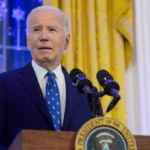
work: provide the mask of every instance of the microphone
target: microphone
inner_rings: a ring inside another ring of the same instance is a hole
[[[96,87],[93,87],[93,86],[90,80],[86,78],[86,75],[80,70],[76,68],[74,69],[70,72],[70,76],[74,85],[77,87],[78,91],[82,93],[86,93],[88,98],[88,102],[91,110],[93,114],[93,116],[98,117],[96,116],[100,116],[100,111],[101,113],[99,100],[96,96],[98,92]]]
[[[114,98],[109,105],[106,111],[107,113],[117,104],[121,97],[120,97],[119,93],[120,87],[118,83],[114,81],[113,77],[105,70],[101,70],[97,72],[97,79],[100,84],[104,89],[105,94],[109,95],[114,97]]]
[[[85,74],[80,70],[76,68],[74,69],[72,69],[71,73],[70,71],[70,76],[72,80],[74,85],[77,87],[78,91],[84,93],[89,94],[93,94],[92,90],[91,90],[93,86],[92,85],[91,81],[88,79],[87,79]]]
[[[105,94],[116,97],[117,96],[119,95],[118,92],[120,89],[120,87],[118,83],[114,81],[112,76],[105,70],[101,70],[97,72],[97,79],[100,84],[104,89]]]

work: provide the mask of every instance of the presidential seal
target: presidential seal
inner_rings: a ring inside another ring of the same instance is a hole
[[[134,137],[128,129],[123,124],[118,121],[114,119],[108,118],[97,117],[97,118],[92,119],[87,122],[82,126],[77,135],[75,143],[75,150],[137,150],[136,142],[135,141]]]

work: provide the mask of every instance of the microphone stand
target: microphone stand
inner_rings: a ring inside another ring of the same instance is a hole
[[[98,92],[97,88],[92,89],[92,92],[91,93],[87,93],[88,97],[88,99],[89,105],[94,117],[99,117],[100,115],[100,101],[99,97],[101,97],[105,95],[105,93],[103,92]]]
[[[91,90],[90,88],[85,86],[83,89],[83,91],[87,94],[88,98],[88,101],[89,105],[94,117],[99,117],[100,115],[100,100],[99,98],[104,96],[105,95],[106,95],[105,91],[100,91],[99,93],[96,87],[93,87]],[[121,97],[120,96],[117,91],[115,94],[115,96],[113,96],[113,100],[111,102],[108,106],[105,114],[107,113],[117,104]]]
[[[111,110],[112,110],[113,107],[117,104],[121,97],[120,96],[117,91],[115,94],[115,96],[113,96],[113,99],[108,106],[105,114],[109,112]],[[101,97],[105,95],[105,91],[99,91],[101,92],[97,92],[97,94],[95,96],[96,98]]]

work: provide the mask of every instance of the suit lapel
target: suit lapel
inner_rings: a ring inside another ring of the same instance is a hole
[[[53,126],[52,119],[49,113],[48,108],[46,102],[44,98],[41,90],[37,79],[34,71],[31,65],[31,62],[30,64],[23,68],[20,73],[21,75],[21,79],[24,86],[28,92],[31,96],[33,101],[34,101],[41,112],[48,120],[51,125],[52,126]]]
[[[66,87],[66,107],[65,112],[64,121],[63,125],[62,130],[67,130],[69,123],[72,117],[73,111],[74,113],[74,108],[76,100],[76,96],[75,98],[76,93],[75,92],[76,90],[74,86],[72,86],[72,83],[69,75],[65,69],[63,68],[62,67],[63,71],[64,75],[65,75]]]

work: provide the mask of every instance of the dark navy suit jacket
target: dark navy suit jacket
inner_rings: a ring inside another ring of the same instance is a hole
[[[8,146],[11,142],[16,134],[18,129],[54,130],[54,125],[53,127],[52,119],[49,113],[47,105],[39,85],[34,71],[32,67],[31,63],[26,66],[22,68],[7,72],[1,74],[0,77],[0,145]],[[62,127],[62,131],[78,131],[81,126],[87,121],[93,117],[92,113],[89,107],[88,101],[86,95],[78,92],[75,86],[73,86],[69,75],[66,70],[62,67],[63,72],[65,77],[66,85],[66,107],[64,119],[64,123]]]

